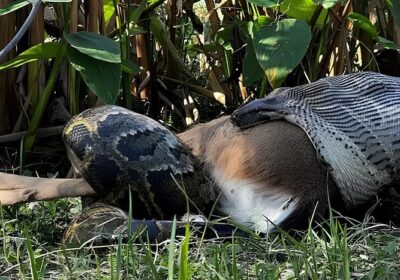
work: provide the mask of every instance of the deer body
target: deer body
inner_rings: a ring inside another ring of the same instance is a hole
[[[204,167],[223,194],[220,199],[220,209],[238,223],[252,227],[260,231],[265,232],[272,230],[275,224],[285,228],[295,228],[304,225],[315,209],[322,217],[326,214],[328,202],[328,192],[332,202],[337,201],[340,205],[340,197],[335,186],[326,169],[317,159],[315,149],[304,131],[298,127],[282,120],[261,124],[243,131],[232,124],[226,116],[208,123],[199,125],[183,133],[178,134],[178,138],[204,163]]]
[[[221,193],[218,203],[219,209],[238,223],[263,232],[270,232],[277,225],[285,229],[304,228],[308,223],[310,216],[327,217],[329,204],[345,214],[354,214],[354,210],[362,209],[358,213],[363,214],[375,201],[351,208],[345,203],[341,193],[324,164],[320,162],[315,149],[307,134],[299,127],[284,120],[277,120],[260,124],[243,130],[231,123],[227,116],[210,122],[198,125],[176,136],[180,141],[172,140],[173,134],[164,129],[161,135],[168,136],[167,146],[172,145],[173,150],[180,150],[192,158],[187,162],[193,166],[185,176],[176,176],[178,180],[184,178],[184,184],[192,201],[197,205],[211,206],[217,197],[217,193]],[[76,179],[76,183],[62,179],[38,179],[5,174],[0,174],[0,199],[3,205],[30,201],[54,199],[59,197],[92,195],[96,193],[103,197],[101,193],[81,179]],[[154,190],[159,197],[156,203],[160,207],[159,212],[182,215],[186,210],[185,200],[173,181],[162,181],[171,177],[154,174],[152,182],[157,184]],[[384,204],[384,218],[388,218],[388,212],[397,208],[398,194],[389,191]],[[105,185],[110,195],[120,188],[118,195],[123,195],[126,199],[129,186],[126,180],[116,186]],[[132,120],[138,125],[143,121],[143,128],[153,129],[160,125],[155,122],[148,123],[147,119],[133,114]],[[152,137],[132,144],[129,151],[141,150],[140,143],[163,143]],[[165,164],[162,154],[156,154],[161,158],[156,161]],[[85,153],[94,151],[84,144]],[[46,188],[41,188],[38,184],[43,185],[42,180],[46,180]],[[134,203],[138,208],[142,197]],[[100,147],[103,138],[96,138]],[[98,173],[101,175],[109,169],[106,165],[104,171]],[[91,153],[88,158],[96,157],[96,153]],[[120,122],[126,124],[126,120],[121,117]],[[389,212],[398,220],[397,214]],[[111,127],[120,127],[114,122]],[[145,185],[139,184],[137,191]],[[79,128],[82,122],[75,122]],[[119,108],[114,108],[115,112],[120,112]],[[175,157],[180,153],[173,153]],[[108,138],[113,141],[118,139]],[[169,151],[165,155],[170,156]],[[124,209],[122,205],[116,205]],[[157,218],[151,215],[147,217]]]
[[[310,217],[327,217],[328,205],[352,216],[363,213],[376,202],[376,195],[381,196],[382,200],[378,207],[383,223],[390,219],[400,224],[400,196],[398,192],[400,163],[400,141],[398,131],[400,123],[400,79],[373,73],[360,73],[318,80],[314,83],[290,89],[277,90],[266,98],[252,102],[240,108],[229,117],[225,117],[194,127],[183,133],[175,135],[156,122],[144,116],[116,106],[107,106],[90,109],[74,117],[64,129],[64,140],[75,156],[71,159],[88,184],[79,180],[79,191],[72,191],[73,185],[71,181],[49,180],[45,189],[39,188],[37,179],[32,181],[0,177],[0,200],[4,204],[69,196],[89,195],[95,192],[106,202],[126,210],[131,192],[134,209],[138,219],[148,218],[167,219],[186,212],[186,194],[203,213],[209,210],[221,192],[218,203],[220,210],[238,223],[268,233],[277,225],[285,229],[294,229],[306,226]],[[185,193],[176,185],[181,181],[185,187]]]
[[[282,120],[264,123],[245,130],[240,129],[229,121],[229,117],[225,116],[211,122],[198,125],[176,136],[181,142],[193,156],[194,175],[184,177],[184,184],[192,201],[197,205],[212,205],[218,193],[222,193],[217,204],[219,209],[238,223],[263,232],[273,231],[275,225],[288,229],[307,226],[308,218],[315,212],[320,216],[326,216],[329,192],[331,203],[336,201],[339,208],[341,200],[336,187],[325,167],[318,161],[314,147],[304,131],[297,126]],[[72,179],[66,183],[64,179],[41,179],[4,174],[0,174],[0,197],[2,204],[12,204],[18,202],[54,199],[60,197],[94,195],[93,188],[102,196],[101,192],[80,179],[76,179],[75,186]],[[169,188],[172,192],[162,193],[161,198],[163,204],[158,204],[165,213],[182,214],[186,211],[185,203],[180,190],[172,191],[172,185],[163,181],[159,175],[157,188]],[[110,194],[118,188],[107,185],[103,186],[109,189]],[[46,188],[38,187],[38,181],[41,185],[46,180]],[[77,123],[80,128],[83,122],[79,116]],[[84,145],[84,151],[91,152],[88,145]],[[140,125],[141,119],[135,116],[136,123]],[[126,184],[122,184],[117,187],[128,189]],[[136,207],[141,203],[133,197]],[[100,172],[100,176],[107,171],[107,168]],[[150,213],[147,217],[158,218]],[[131,147],[140,146],[139,141]],[[90,157],[96,157],[96,153],[92,153]],[[127,123],[121,117],[122,123]],[[165,211],[165,205],[169,205]],[[177,176],[178,181],[182,178]],[[177,204],[181,204],[177,209]]]

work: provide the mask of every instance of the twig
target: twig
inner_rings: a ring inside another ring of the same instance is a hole
[[[0,51],[0,61],[2,61],[7,55],[17,44],[22,37],[28,29],[32,23],[33,20],[37,14],[39,10],[39,8],[42,2],[41,0],[30,0],[31,4],[32,4],[32,8],[26,20],[12,40]]]
[[[199,94],[209,98],[218,102],[223,105],[227,104],[226,103],[225,98],[226,100],[226,95],[220,92],[212,91],[200,86],[190,84],[183,81],[182,81],[168,77],[163,76],[162,79],[163,79],[170,82],[181,85],[186,86],[193,91]]]
[[[63,130],[64,126],[54,126],[56,127],[39,128],[37,131],[37,137],[40,138],[44,138],[57,135],[61,135],[61,134]],[[24,132],[19,132],[0,136],[0,144],[15,142],[21,140],[27,132],[23,131]]]

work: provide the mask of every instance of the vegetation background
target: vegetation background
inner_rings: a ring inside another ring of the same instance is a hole
[[[360,71],[376,71],[400,77],[400,4],[399,0],[169,0],[52,0],[46,1],[0,0],[0,51],[8,44],[27,18],[32,6],[38,5],[38,11],[29,30],[8,54],[0,57],[0,165],[1,171],[32,175],[66,177],[69,165],[61,139],[62,126],[74,114],[100,104],[117,104],[142,113],[161,121],[176,133],[200,121],[206,121],[233,110],[242,103],[256,97],[262,97],[275,88],[307,83],[322,77]],[[80,207],[78,200],[62,200],[55,202],[39,203],[1,208],[1,231],[0,278],[101,278],[166,279],[209,278],[216,279],[335,278],[396,279],[400,271],[399,235],[395,230],[369,222],[342,224],[332,215],[327,228],[309,229],[302,240],[295,240],[283,233],[265,237],[234,238],[224,242],[213,240],[199,240],[187,234],[185,238],[152,247],[144,243],[112,246],[100,252],[91,247],[79,250],[65,248],[59,244],[64,228]]]

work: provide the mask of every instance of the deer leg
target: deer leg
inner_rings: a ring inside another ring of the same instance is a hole
[[[50,200],[65,197],[94,196],[96,193],[84,179],[65,179],[43,178],[30,177],[4,173],[0,173],[0,203],[3,205],[10,205],[18,203],[45,200]]]

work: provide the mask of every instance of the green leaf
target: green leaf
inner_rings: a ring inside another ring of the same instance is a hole
[[[248,40],[246,49],[246,53],[244,57],[243,66],[243,82],[244,86],[251,86],[265,77],[265,75],[264,71],[259,64],[256,56],[252,42],[252,40]]]
[[[64,37],[69,44],[74,48],[80,52],[98,60],[113,63],[121,63],[121,59],[120,48],[118,44],[113,40],[105,36],[98,34],[90,32],[83,31],[72,34],[68,34],[64,32]]]
[[[103,6],[104,20],[107,25],[108,23],[115,12],[114,1],[115,0],[103,0]]]
[[[224,74],[228,77],[231,75],[232,63],[232,58],[233,48],[231,44],[234,35],[233,34],[233,29],[234,25],[232,24],[218,30],[215,41],[224,49],[221,49],[221,53],[223,54],[223,61],[222,65],[224,70]]]
[[[140,73],[141,70],[139,66],[136,64],[128,60],[124,59],[122,59],[122,65],[121,63],[122,68],[122,72],[123,71],[130,74],[136,74]]]
[[[306,53],[311,37],[311,28],[305,21],[293,19],[285,19],[277,22],[269,23],[265,20],[255,21],[253,28],[253,44],[255,53],[259,63],[265,72],[271,85],[275,88],[280,86],[287,76],[300,62]]]
[[[360,14],[353,12],[348,14],[348,19],[350,19],[354,24],[356,26],[361,29],[362,29],[368,33],[370,37],[374,38],[375,40],[379,41],[378,34],[375,27],[370,21],[368,18]]]
[[[316,4],[320,4],[326,9],[327,9],[331,8],[338,3],[342,3],[345,1],[343,0],[313,0]]]
[[[140,18],[142,14],[146,7],[147,2],[146,0],[142,0],[140,4],[131,14],[129,18],[130,22],[136,23]]]
[[[314,15],[314,14],[318,7],[318,5],[311,0],[284,0],[279,7],[279,11],[290,17],[297,19],[306,20],[304,21],[310,22]],[[316,22],[319,26],[323,24],[327,15],[328,10],[323,9],[320,14]]]
[[[233,49],[231,45],[231,43],[233,39],[233,24],[232,24],[220,29],[216,34],[216,39],[215,39],[218,43],[220,45],[226,50],[232,51]]]
[[[400,48],[400,46],[394,42],[380,36],[378,36],[378,43],[383,47],[387,49],[399,50]]]
[[[261,7],[273,7],[278,5],[281,1],[279,0],[247,0],[247,2],[248,2]]]
[[[39,60],[40,59],[48,59],[56,57],[60,54],[65,46],[58,42],[47,42],[49,43],[44,43],[36,45],[23,52],[13,59],[0,65],[0,71],[5,69],[18,67],[27,63]]]
[[[30,4],[30,2],[26,0],[17,0],[12,2],[6,6],[2,8],[0,8],[0,16],[2,16],[17,10]]]
[[[386,3],[390,10],[396,25],[399,27],[400,27],[400,1],[398,0],[386,0]]]
[[[67,56],[74,68],[79,71],[87,86],[101,99],[108,104],[114,104],[119,92],[121,76],[121,63],[112,63],[96,59],[90,56],[80,52],[71,46],[67,46]]]
[[[389,49],[393,49],[395,50],[400,48],[397,44],[392,41],[389,40],[378,35],[378,33],[375,27],[370,20],[366,17],[360,14],[356,13],[349,13],[348,17],[354,24],[354,25],[363,30],[372,38],[378,42],[382,47]]]

